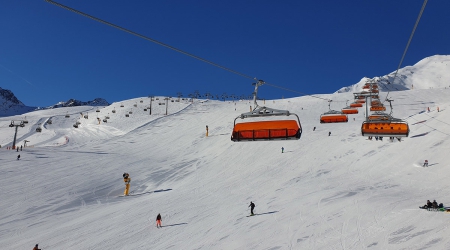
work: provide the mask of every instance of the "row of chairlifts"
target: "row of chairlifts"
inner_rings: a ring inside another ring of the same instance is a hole
[[[331,109],[330,104],[331,106],[331,101],[330,99],[328,105],[330,110],[324,113],[320,116],[320,123],[333,123],[348,122],[348,116],[344,113],[340,111],[332,110]]]
[[[346,107],[341,109],[342,113],[345,114],[358,114],[358,109],[354,108],[350,106],[346,106]]]
[[[366,83],[362,89],[367,89],[370,91],[364,91],[360,93],[354,93],[355,97],[359,98],[364,97],[366,101],[366,119],[363,123],[361,127],[361,132],[363,136],[367,136],[371,138],[372,136],[385,137],[408,137],[410,132],[408,123],[401,119],[395,118],[392,116],[392,100],[385,100],[389,102],[391,110],[390,115],[381,111],[386,111],[386,107],[380,102],[379,97],[378,85],[375,83]],[[369,110],[368,106],[370,102],[370,111],[374,111],[374,113],[370,115],[368,114]]]
[[[262,80],[258,80],[258,82],[252,84],[255,85],[255,90],[253,94],[254,110],[250,112],[244,113],[235,118],[234,125],[231,137],[231,141],[248,141],[271,140],[295,140],[300,139],[302,131],[300,120],[297,115],[286,110],[279,110],[266,107],[259,107],[256,101],[257,99],[257,95],[258,87],[266,83]],[[296,117],[296,118],[289,120],[259,120],[275,116],[290,116],[292,115]],[[249,121],[238,123],[235,121],[240,118],[243,119],[257,118],[257,121]]]

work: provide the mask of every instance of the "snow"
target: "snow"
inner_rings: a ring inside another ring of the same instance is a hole
[[[357,92],[368,80],[372,80],[384,83],[379,86],[381,91],[396,90],[423,89],[450,87],[450,55],[435,55],[423,59],[414,65],[404,67],[398,70],[397,76],[394,81],[395,70],[389,74],[384,76],[371,78],[365,77],[355,84],[341,89],[337,91],[338,93],[347,92]]]
[[[302,138],[296,141],[231,142],[230,137],[234,120],[240,113],[249,111],[249,101],[228,102],[205,100],[169,102],[167,116],[161,99],[153,102],[152,116],[142,110],[149,105],[149,98],[135,98],[101,108],[85,106],[36,111],[17,116],[0,118],[0,149],[2,188],[0,194],[0,245],[5,249],[31,249],[37,242],[42,249],[367,249],[450,249],[448,221],[450,214],[418,209],[428,199],[449,204],[448,194],[450,115],[450,88],[441,88],[424,82],[421,89],[390,92],[394,107],[393,117],[405,119],[410,123],[411,135],[401,141],[370,141],[360,135],[364,109],[357,115],[349,115],[349,122],[341,124],[319,124],[319,115],[328,110],[328,102],[320,98],[308,97],[266,101],[266,106],[277,109],[287,109],[299,115],[303,129]],[[18,129],[18,146],[28,139],[30,146],[18,153],[5,148],[12,143],[14,129],[8,126],[12,120],[21,120],[24,115],[30,123]],[[345,101],[352,98],[351,92],[317,96],[333,99],[332,109],[345,108]],[[130,173],[132,194],[145,194],[118,198],[124,191],[123,172]],[[255,203],[257,216],[248,217],[250,200]],[[163,228],[157,230],[155,220],[158,213],[162,215]],[[109,122],[98,124],[97,115],[101,120],[109,114]],[[429,160],[429,168],[420,167],[425,159]],[[81,122],[79,129],[71,126],[77,121]],[[36,126],[42,126],[42,133],[35,132]],[[209,128],[209,137],[205,137],[206,124]],[[79,114],[88,112],[89,120]],[[51,117],[53,124],[45,124]],[[382,99],[387,92],[380,92]],[[125,116],[132,109],[133,115]],[[20,152],[21,160],[15,160]]]

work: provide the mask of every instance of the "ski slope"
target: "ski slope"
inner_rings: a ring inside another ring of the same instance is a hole
[[[449,190],[450,88],[429,88],[392,92],[395,117],[406,119],[410,125],[410,136],[402,141],[370,141],[359,135],[364,114],[362,107],[358,115],[349,115],[349,122],[342,124],[319,124],[319,115],[328,110],[328,102],[318,98],[308,97],[266,101],[265,106],[278,109],[287,109],[299,115],[303,129],[302,138],[297,141],[232,142],[230,138],[234,118],[254,105],[248,101],[228,102],[205,100],[170,102],[167,117],[164,105],[153,102],[152,116],[142,110],[150,99],[138,98],[112,104],[95,112],[97,107],[78,107],[36,111],[25,114],[29,123],[18,131],[18,146],[28,139],[30,146],[18,153],[5,148],[12,143],[14,129],[8,126],[11,120],[20,120],[23,116],[0,118],[0,159],[1,163],[0,244],[3,249],[31,249],[37,242],[42,249],[450,249],[449,228],[450,214],[417,209],[429,199],[450,205]],[[345,101],[352,99],[352,93],[335,93],[318,97],[332,99],[331,108],[338,110],[345,106]],[[123,172],[130,173],[132,197],[119,197],[124,191]],[[256,216],[248,217],[250,200],[256,204]],[[160,212],[164,228],[156,229],[155,218]],[[98,124],[97,116],[102,119],[109,113],[109,122]],[[429,160],[429,168],[420,167],[425,159]],[[78,119],[81,123],[78,129],[71,127]],[[209,125],[209,137],[205,137],[205,125]],[[44,126],[41,133],[34,132],[37,126]],[[79,114],[88,112],[89,120]],[[54,123],[44,125],[50,117]],[[382,100],[387,93],[380,92]],[[125,116],[132,108],[133,114]],[[20,152],[21,160],[15,160]]]

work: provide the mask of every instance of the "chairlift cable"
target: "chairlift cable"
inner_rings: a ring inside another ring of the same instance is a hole
[[[248,79],[254,79],[254,77],[249,76],[245,74],[239,72],[218,64],[200,57],[187,52],[169,45],[159,41],[130,30],[114,24],[93,16],[77,10],[67,6],[61,4],[51,0],[44,0],[47,2],[53,4],[57,6],[73,12],[99,22],[120,30],[139,37],[157,44],[175,51],[191,57],[195,59],[199,60],[214,66],[220,68]]]
[[[422,7],[417,19],[414,27],[411,34],[405,49],[399,64],[397,69],[395,73],[393,78],[392,83],[394,83],[397,73],[401,66],[408,49],[414,35],[416,29],[418,25],[424,10],[428,0],[424,0]],[[386,98],[386,100],[388,96],[390,91],[388,91]]]
[[[187,52],[164,43],[130,30],[114,24],[93,16],[80,11],[59,3],[52,0],[45,0],[45,1],[54,5],[73,12],[80,15],[84,16],[93,20],[107,25],[120,30],[136,36],[157,44],[170,49],[188,56],[201,61],[230,72],[243,77],[249,79],[255,80],[256,78],[231,69],[208,60]],[[268,85],[273,87],[282,89],[288,91],[325,100],[330,100],[328,99],[319,97],[296,91],[275,85],[266,83]]]
[[[272,84],[265,82],[266,85],[277,88],[281,89],[295,93],[300,94],[304,96],[309,96],[314,98],[323,99],[321,100],[331,101],[331,99],[325,98],[324,98],[317,96],[301,92],[293,90],[283,87]],[[337,102],[345,102],[343,101],[334,101]]]

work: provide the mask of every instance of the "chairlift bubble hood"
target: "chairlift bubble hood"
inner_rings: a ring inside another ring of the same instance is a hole
[[[235,118],[234,125],[231,137],[231,140],[235,142],[240,141],[249,141],[272,140],[296,140],[300,139],[302,131],[300,120],[297,114],[289,112],[288,110],[281,110],[264,107],[259,107],[256,101],[257,95],[258,87],[264,84],[264,81],[260,80],[255,84],[255,90],[253,94],[254,110],[250,112],[244,113]],[[285,120],[274,120],[256,121],[236,123],[237,119],[260,118],[264,118],[278,116],[291,116],[292,114],[297,119]]]

